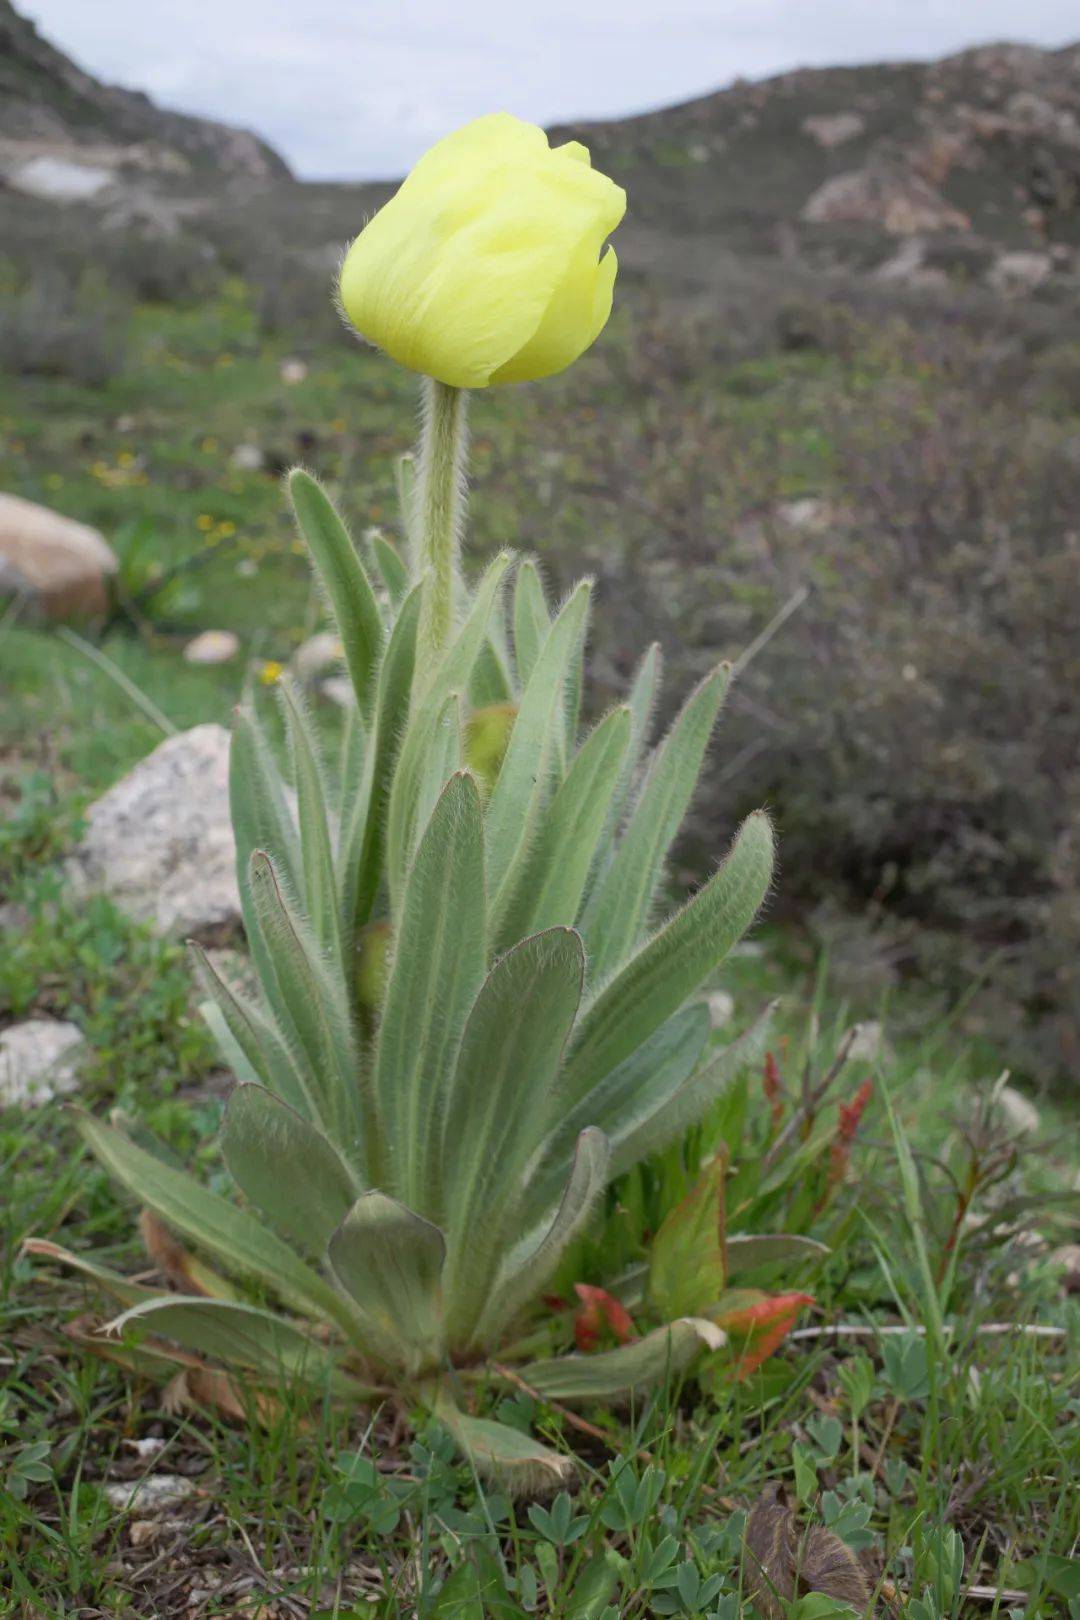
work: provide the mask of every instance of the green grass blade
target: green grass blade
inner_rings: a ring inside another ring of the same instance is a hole
[[[706,885],[652,937],[596,997],[580,1021],[561,1090],[567,1106],[572,1106],[601,1078],[626,1058],[678,1009],[714,969],[750,925],[767,892],[773,870],[773,833],[768,817],[761,811],[753,813],[743,824],[726,859]]]
[[[320,485],[307,473],[298,468],[289,475],[289,489],[298,525],[307,543],[330,606],[343,645],[346,663],[361,713],[369,716],[374,703],[376,670],[384,639],[383,621],[368,576],[341,519]]]
[[[370,1177],[425,1215],[439,1212],[438,1176],[445,1097],[465,1021],[485,976],[485,892],[482,814],[478,789],[472,777],[462,772],[449,781],[419,842],[407,880],[379,1031],[375,1077],[376,1108],[386,1152],[381,1175]]]

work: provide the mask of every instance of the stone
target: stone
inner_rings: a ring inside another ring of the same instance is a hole
[[[280,379],[284,383],[291,386],[303,382],[308,374],[308,367],[305,361],[295,356],[282,360],[279,370]]]
[[[893,235],[906,236],[924,232],[970,229],[968,217],[955,209],[924,179],[904,168],[881,165],[842,173],[831,178],[815,191],[803,207],[801,218],[810,223],[860,223],[876,225]]]
[[[200,665],[218,665],[229,661],[236,657],[240,646],[239,638],[233,631],[208,629],[195,637],[184,647],[183,658],[189,663]]]
[[[240,927],[240,908],[235,869],[235,848],[229,815],[228,792],[229,732],[218,724],[206,723],[168,738],[87,810],[85,834],[68,863],[68,874],[76,893],[103,892],[131,916],[167,936],[221,942]]]
[[[987,280],[994,290],[1007,296],[1019,297],[1030,294],[1045,282],[1053,271],[1053,260],[1048,252],[1018,250],[999,255],[987,274]]]
[[[0,591],[27,596],[31,607],[50,620],[100,616],[107,608],[107,580],[117,571],[117,559],[101,534],[95,529],[18,496],[0,492]]]
[[[307,639],[296,649],[290,661],[291,668],[297,679],[306,684],[312,683],[328,672],[339,668],[343,658],[343,650],[340,638],[332,632],[318,632]]]
[[[343,709],[348,709],[354,706],[355,696],[351,681],[345,676],[331,676],[322,681],[319,685],[319,690],[324,697]]]
[[[706,1001],[712,1028],[717,1029],[722,1027],[730,1021],[734,1013],[735,1005],[733,996],[725,990],[716,990],[709,994]]]
[[[997,1090],[995,1100],[1006,1125],[1015,1135],[1028,1135],[1038,1131],[1041,1123],[1040,1113],[1033,1103],[1019,1091],[1008,1085],[1002,1085]]]
[[[230,458],[231,465],[237,470],[253,472],[262,470],[265,464],[265,454],[259,446],[250,442],[243,442],[235,447]]]
[[[848,1062],[859,1062],[887,1064],[891,1059],[891,1054],[883,1026],[878,1020],[868,1020],[855,1025],[855,1032],[848,1050]]]
[[[34,1019],[12,1026],[0,1033],[0,1108],[12,1106],[33,1107],[76,1089],[78,1057],[84,1042],[81,1030],[73,1023],[46,1019]]]
[[[112,1507],[120,1511],[131,1511],[146,1515],[162,1512],[188,1500],[196,1494],[196,1486],[191,1479],[176,1474],[151,1474],[134,1481],[106,1483],[103,1488],[105,1497]]]
[[[830,114],[812,115],[805,118],[801,125],[802,130],[824,148],[831,149],[863,134],[865,130],[865,120],[860,114],[848,111]]]

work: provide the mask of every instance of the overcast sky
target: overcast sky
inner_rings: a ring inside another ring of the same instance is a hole
[[[480,113],[501,108],[545,124],[567,118],[614,116],[682,100],[722,86],[737,76],[759,77],[795,66],[937,56],[973,43],[1009,38],[1056,46],[1080,36],[1078,0],[794,0],[15,0],[46,35],[88,69],[106,80],[145,90],[164,105],[249,126],[268,138],[301,176],[315,179],[400,175],[438,135]]]

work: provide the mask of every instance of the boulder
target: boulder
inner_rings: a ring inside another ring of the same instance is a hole
[[[0,591],[27,596],[32,607],[46,618],[91,617],[104,613],[107,605],[107,579],[117,571],[117,559],[99,531],[18,496],[0,493]]]
[[[882,165],[844,172],[831,178],[815,191],[804,206],[801,217],[809,223],[858,223],[875,225],[892,235],[905,236],[926,232],[969,229],[970,222],[924,179],[907,169]]]
[[[0,1034],[0,1108],[36,1106],[75,1089],[78,1054],[83,1045],[82,1031],[74,1024],[55,1020],[35,1019],[12,1026]]]
[[[105,892],[122,910],[166,935],[214,943],[230,936],[240,925],[240,907],[235,871],[235,847],[229,815],[228,792],[229,733],[220,725],[207,723],[167,739],[87,810],[85,834],[67,865],[76,893]]]

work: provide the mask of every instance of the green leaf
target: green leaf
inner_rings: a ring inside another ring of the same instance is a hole
[[[662,659],[659,644],[653,642],[642,657],[633,680],[627,702],[631,715],[631,732],[630,741],[617,784],[609,808],[593,868],[586,887],[586,895],[590,901],[613,856],[613,845],[623,820],[626,802],[639,769],[640,760],[648,738],[660,684]]]
[[[574,925],[630,739],[631,715],[624,707],[608,714],[587,738],[551,802],[534,849],[530,853],[519,889],[501,932],[500,944],[558,924]]]
[[[298,468],[289,475],[289,489],[299,527],[309,547],[319,577],[324,588],[342,641],[346,663],[361,713],[370,714],[374,701],[374,677],[385,636],[382,618],[366,572],[342,522],[320,485],[307,473]]]
[[[727,1238],[728,1277],[781,1261],[819,1261],[827,1257],[831,1251],[827,1245],[809,1237],[799,1234],[730,1234]]]
[[[487,566],[474,594],[464,621],[441,661],[436,667],[427,686],[414,692],[414,703],[417,714],[425,703],[438,704],[448,691],[468,692],[472,675],[489,635],[489,622],[505,574],[511,560],[510,553],[499,553]]]
[[[556,748],[561,732],[566,675],[572,651],[587,614],[590,591],[587,581],[579,585],[551,627],[526,687],[486,816],[488,861],[495,893],[492,909],[493,929],[498,932],[501,913],[512,905],[550,790]]]
[[[279,1018],[286,1021],[317,1082],[310,1090],[303,1112],[340,1147],[352,1146],[362,1123],[360,1090],[357,1084],[359,1063],[345,983],[332,966],[324,962],[307,923],[284,896],[273,862],[263,851],[254,851],[250,865],[250,883],[256,925],[273,981],[263,986]]]
[[[139,1328],[169,1338],[186,1348],[231,1364],[251,1368],[281,1384],[291,1377],[320,1387],[328,1384],[338,1395],[362,1396],[365,1387],[344,1373],[324,1348],[301,1331],[295,1324],[270,1312],[237,1302],[171,1296],[161,1296],[130,1308],[108,1325],[107,1331],[124,1336]]]
[[[245,1060],[256,1077],[296,1110],[308,1116],[315,1084],[314,1075],[305,1073],[278,1030],[257,1005],[227,983],[201,947],[193,943],[190,947],[199,981],[216,1006]]]
[[[323,1133],[261,1086],[247,1084],[236,1087],[228,1100],[222,1130],[222,1150],[228,1169],[241,1191],[265,1215],[275,1229],[309,1255],[321,1258],[329,1239],[349,1211],[359,1190],[351,1173]]]
[[[84,1254],[72,1252],[46,1239],[28,1238],[22,1244],[21,1254],[53,1261],[88,1278],[124,1306],[131,1306],[143,1301],[159,1297],[160,1290],[133,1283],[120,1274],[98,1264]]]
[[[515,664],[520,688],[523,692],[530,679],[542,646],[550,630],[550,618],[539,574],[533,561],[527,558],[519,566],[516,577],[513,606]]]
[[[556,1268],[563,1251],[585,1226],[603,1193],[609,1176],[610,1146],[603,1132],[590,1127],[579,1135],[571,1170],[560,1203],[544,1235],[537,1241],[531,1238],[522,1247],[524,1251],[513,1256],[492,1292],[475,1336],[476,1345],[489,1344],[497,1337],[499,1330],[525,1308],[539,1293]]]
[[[413,749],[396,774],[387,826],[386,855],[391,895],[397,912],[418,839],[426,827],[437,801],[450,778],[462,767],[462,716],[460,694],[450,693],[437,708],[426,712],[422,737],[423,746]],[[422,736],[419,730],[413,736]]]
[[[775,1004],[769,1007],[748,1031],[697,1069],[676,1089],[669,1091],[664,1099],[648,1116],[637,1121],[627,1130],[620,1131],[613,1147],[613,1174],[621,1174],[645,1157],[661,1150],[680,1138],[688,1128],[702,1118],[708,1108],[749,1068],[760,1066],[768,1040]]]
[[[260,978],[264,977],[268,965],[256,925],[249,882],[250,858],[256,848],[269,851],[295,891],[300,892],[302,867],[298,835],[285,796],[283,780],[264,733],[253,714],[238,708],[234,713],[230,747],[229,774],[230,815],[236,845],[237,877],[245,930]]]
[[[686,1008],[665,1023],[631,1055],[612,1070],[573,1107],[562,1107],[557,1093],[554,1122],[537,1162],[534,1179],[529,1188],[528,1213],[535,1219],[557,1197],[576,1138],[588,1126],[600,1127],[610,1139],[613,1151],[656,1113],[663,1111],[670,1098],[682,1088],[692,1074],[708,1041],[710,1024],[707,1009],[701,1003]]]
[[[321,762],[311,720],[298,687],[291,679],[284,677],[278,684],[291,750],[297,795],[304,896],[308,918],[318,944],[343,967],[344,955],[334,862],[328,819],[328,801]]]
[[[603,1400],[623,1395],[680,1376],[703,1349],[716,1350],[723,1344],[725,1335],[706,1319],[682,1318],[664,1326],[631,1343],[609,1351],[530,1363],[518,1370],[523,1383],[543,1398],[565,1401]]]
[[[759,810],[746,819],[724,863],[702,889],[651,938],[596,997],[581,1019],[563,1081],[566,1100],[571,1104],[641,1044],[699,987],[750,925],[767,892],[773,869],[773,834],[767,815]]]
[[[439,1168],[446,1092],[465,1021],[485,974],[485,890],[482,816],[478,789],[472,777],[464,773],[451,777],[419,842],[407,881],[379,1030],[375,1077],[376,1108],[387,1160],[369,1180],[387,1187],[424,1215],[439,1211]]]
[[[327,1282],[295,1255],[285,1243],[246,1212],[201,1185],[185,1172],[172,1169],[156,1156],[135,1145],[113,1127],[77,1109],[71,1110],[77,1130],[96,1157],[136,1198],[160,1215],[172,1228],[218,1258],[236,1275],[263,1282],[287,1302],[332,1318],[351,1331],[356,1327],[350,1312]]]
[[[631,819],[610,865],[591,898],[583,929],[593,981],[602,982],[626,957],[641,940],[663,872],[664,863],[693,796],[709,739],[729,683],[730,665],[723,664],[713,671],[692,693],[653,756]]]
[[[719,1299],[725,1288],[726,1268],[723,1238],[724,1202],[724,1164],[718,1159],[706,1165],[688,1194],[667,1214],[655,1236],[650,1255],[646,1296],[652,1315],[667,1319],[704,1312]]]
[[[570,930],[553,929],[522,941],[499,960],[486,979],[469,1014],[448,1095],[443,1125],[444,1203],[449,1252],[446,1283],[448,1332],[452,1341],[474,1325],[488,1293],[513,1220],[525,1166],[538,1141],[563,1052],[579,1003],[585,971],[581,939]]]
[[[446,1394],[440,1391],[435,1398],[427,1397],[435,1415],[481,1474],[501,1485],[513,1495],[529,1496],[546,1495],[572,1482],[575,1472],[573,1460],[552,1450],[517,1429],[491,1420],[474,1418],[462,1412]]]
[[[390,1364],[416,1372],[439,1358],[443,1339],[441,1280],[446,1244],[439,1229],[394,1199],[374,1189],[359,1196],[328,1244],[328,1259],[335,1276],[354,1302],[374,1351]]]
[[[371,538],[371,546],[374,562],[392,604],[397,607],[404,599],[410,587],[407,566],[394,545],[380,532],[376,531]]]
[[[380,666],[373,734],[368,743],[362,784],[347,815],[343,817],[338,856],[339,877],[344,918],[353,920],[354,933],[368,921],[377,895],[382,869],[385,803],[411,700],[417,631],[422,600],[422,585],[417,585],[406,597],[395,622]]]

